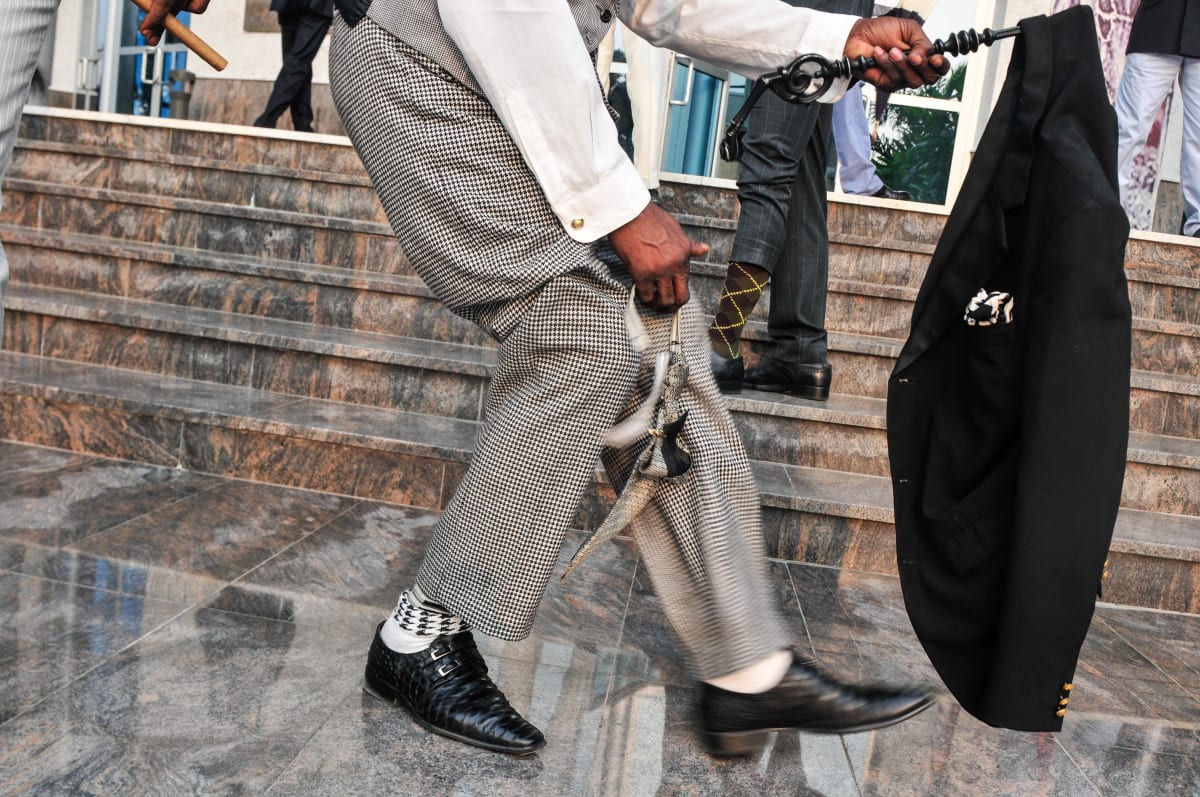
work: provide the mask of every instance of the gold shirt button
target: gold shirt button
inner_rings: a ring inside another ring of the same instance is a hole
[[[577,230],[583,228],[584,224],[584,220],[580,218],[577,218],[572,220],[571,224],[572,228]]]

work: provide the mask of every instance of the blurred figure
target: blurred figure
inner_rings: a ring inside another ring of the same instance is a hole
[[[615,35],[619,26],[627,70],[625,86],[629,101],[632,120],[632,158],[639,175],[652,196],[657,199],[668,102],[667,94],[670,70],[674,62],[674,53],[650,44],[623,25],[618,24],[612,27],[597,51],[597,70],[606,94],[610,88],[608,84],[615,44]]]
[[[271,0],[270,9],[277,13],[282,33],[281,39],[283,62],[264,111],[253,123],[256,127],[274,128],[280,116],[289,109],[294,130],[305,132],[314,132],[313,122],[314,116],[311,104],[312,63],[332,23],[333,0]]]

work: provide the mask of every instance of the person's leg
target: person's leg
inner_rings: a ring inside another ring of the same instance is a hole
[[[799,164],[815,126],[819,110],[816,106],[788,103],[768,90],[748,115],[738,178],[740,213],[725,281],[713,322],[708,332],[713,353],[711,365],[722,391],[735,392],[741,389],[743,374],[740,345],[742,331],[776,267],[787,236],[787,214]]]
[[[1181,161],[1181,182],[1185,217],[1183,234],[1200,237],[1200,58],[1187,58],[1184,62],[1180,80],[1184,116]]]
[[[768,329],[775,346],[770,356],[746,374],[744,384],[748,388],[773,392],[785,392],[819,400],[828,399],[831,381],[831,369],[827,361],[827,339],[825,316],[829,252],[827,195],[825,189],[826,142],[831,123],[832,109],[822,105],[815,129],[810,136],[797,172],[787,215],[787,232],[784,246],[773,274]]]
[[[0,5],[0,181],[11,162],[22,112],[28,97],[39,55],[58,4],[58,0],[5,0]],[[0,340],[3,336],[3,302],[9,279],[9,265],[1,242],[0,245]]]
[[[301,131],[311,130],[313,116],[310,102],[305,99],[311,93],[312,62],[323,41],[331,23],[329,18],[306,12],[298,12],[294,14],[280,15],[282,64],[263,112],[254,122],[255,127],[274,127],[282,114],[290,108],[294,129]]]
[[[1145,146],[1150,129],[1164,100],[1170,92],[1180,70],[1181,58],[1177,56],[1166,56],[1142,53],[1130,53],[1127,59],[1115,101],[1118,124],[1118,181],[1122,203],[1132,220],[1139,216],[1137,210],[1138,196],[1153,191],[1153,185],[1140,185],[1134,173],[1134,162]]]
[[[313,69],[312,64],[329,30],[333,18],[306,12],[297,27],[291,48],[296,87],[290,103],[290,113],[294,130],[312,133],[314,116],[311,101]]]
[[[862,98],[862,83],[855,83],[833,107],[832,127],[840,168],[841,189],[847,193],[865,195],[873,195],[883,187],[883,182],[878,176],[871,158],[870,132]]]

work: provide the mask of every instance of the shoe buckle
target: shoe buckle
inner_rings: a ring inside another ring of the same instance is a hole
[[[436,661],[448,655],[452,652],[448,646],[439,650],[435,647],[430,647],[430,655],[431,661]]]
[[[444,677],[455,670],[459,668],[459,662],[455,661],[451,661],[439,666],[436,670],[438,677]]]

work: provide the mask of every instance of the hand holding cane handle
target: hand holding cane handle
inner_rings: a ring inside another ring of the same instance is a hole
[[[223,71],[229,62],[202,39],[185,26],[172,14],[168,14],[164,20],[164,27],[193,52],[217,71]],[[132,0],[132,2],[144,11],[149,12],[152,6],[151,0]]]

